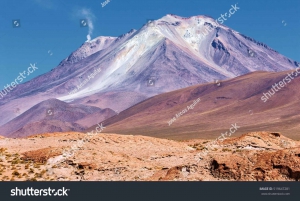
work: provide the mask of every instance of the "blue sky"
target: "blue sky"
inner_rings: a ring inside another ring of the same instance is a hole
[[[94,28],[92,34],[92,38],[102,35],[105,36],[118,36],[127,32],[132,28],[137,29],[141,28],[147,19],[158,19],[168,14],[175,14],[180,16],[187,17],[198,15],[208,15],[215,19],[219,17],[230,9],[231,5],[237,4],[240,9],[224,23],[224,24],[237,31],[253,38],[258,41],[262,42],[286,56],[294,60],[300,61],[300,42],[299,38],[300,24],[299,16],[300,0],[238,0],[234,1],[228,0],[118,0],[111,0],[103,9],[101,5],[106,0],[1,0],[0,13],[0,89],[3,89],[4,85],[11,83],[18,75],[29,67],[31,63],[37,62],[36,66],[40,68],[27,77],[25,82],[39,75],[47,72],[58,65],[60,61],[64,59],[72,52],[82,45],[86,39],[89,29],[80,27],[79,20],[85,18],[82,14],[83,9],[88,10],[92,15]],[[12,21],[16,19],[19,19],[21,24],[20,28],[12,28]]]

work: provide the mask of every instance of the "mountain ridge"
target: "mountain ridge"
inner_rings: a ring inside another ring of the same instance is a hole
[[[0,126],[9,122],[35,105],[43,101],[53,98],[69,103],[94,106],[101,108],[109,108],[114,111],[121,111],[146,99],[153,96],[199,84],[202,84],[216,80],[226,80],[256,71],[269,71],[276,72],[294,69],[299,64],[273,51],[268,49],[266,45],[260,45],[255,42],[245,38],[239,33],[223,25],[214,28],[204,37],[199,35],[209,23],[213,23],[214,19],[203,16],[196,16],[185,18],[173,15],[166,15],[160,19],[146,24],[139,30],[132,30],[118,37],[101,36],[85,43],[66,58],[55,68],[49,72],[20,85],[0,101]],[[71,91],[82,83],[96,68],[102,71],[75,93],[70,95]],[[249,56],[249,50],[255,51],[255,56]],[[149,79],[154,82],[154,86],[148,86]],[[18,106],[20,113],[14,113]]]

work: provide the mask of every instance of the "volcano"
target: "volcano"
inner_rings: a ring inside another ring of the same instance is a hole
[[[30,109],[41,102],[51,99],[56,99],[69,104],[80,105],[102,109],[110,109],[105,118],[135,105],[153,96],[196,85],[211,82],[215,80],[226,80],[256,71],[278,72],[293,69],[299,66],[299,63],[288,58],[264,44],[235,31],[224,25],[214,26],[214,19],[206,16],[195,16],[186,18],[170,14],[145,25],[139,30],[132,30],[118,37],[101,36],[85,43],[66,58],[56,67],[49,72],[18,86],[0,101],[0,135],[8,136],[33,122],[44,121],[44,116],[37,119],[31,115],[23,119]],[[87,116],[91,113],[86,113],[80,119],[76,119],[77,124],[69,124],[61,131],[76,130],[90,126]],[[209,27],[211,31],[203,36],[202,32]],[[94,114],[93,119],[104,119]],[[15,129],[5,129],[8,125]],[[71,118],[64,122],[73,122]],[[250,55],[249,52],[256,52]],[[14,112],[18,108],[18,113]],[[95,74],[96,69],[99,73]]]

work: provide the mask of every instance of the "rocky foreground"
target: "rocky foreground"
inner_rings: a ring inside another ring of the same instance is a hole
[[[253,132],[234,138],[227,139],[215,145],[207,146],[210,142],[206,140],[199,140],[177,141],[140,136],[136,136],[109,134],[99,134],[92,136],[75,132],[53,133],[16,139],[8,138],[0,138],[0,180],[5,181],[51,181],[153,181],[298,181],[300,177],[300,142],[289,139],[279,133],[259,132]]]

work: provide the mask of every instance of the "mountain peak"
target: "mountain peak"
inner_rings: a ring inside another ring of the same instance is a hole
[[[201,15],[186,17],[179,16],[174,14],[168,14],[166,15],[157,21],[163,20],[164,21],[174,22],[172,21],[176,20],[175,21],[181,20],[179,21],[190,20],[202,20],[206,22],[213,22],[216,20],[210,16],[205,15]]]

